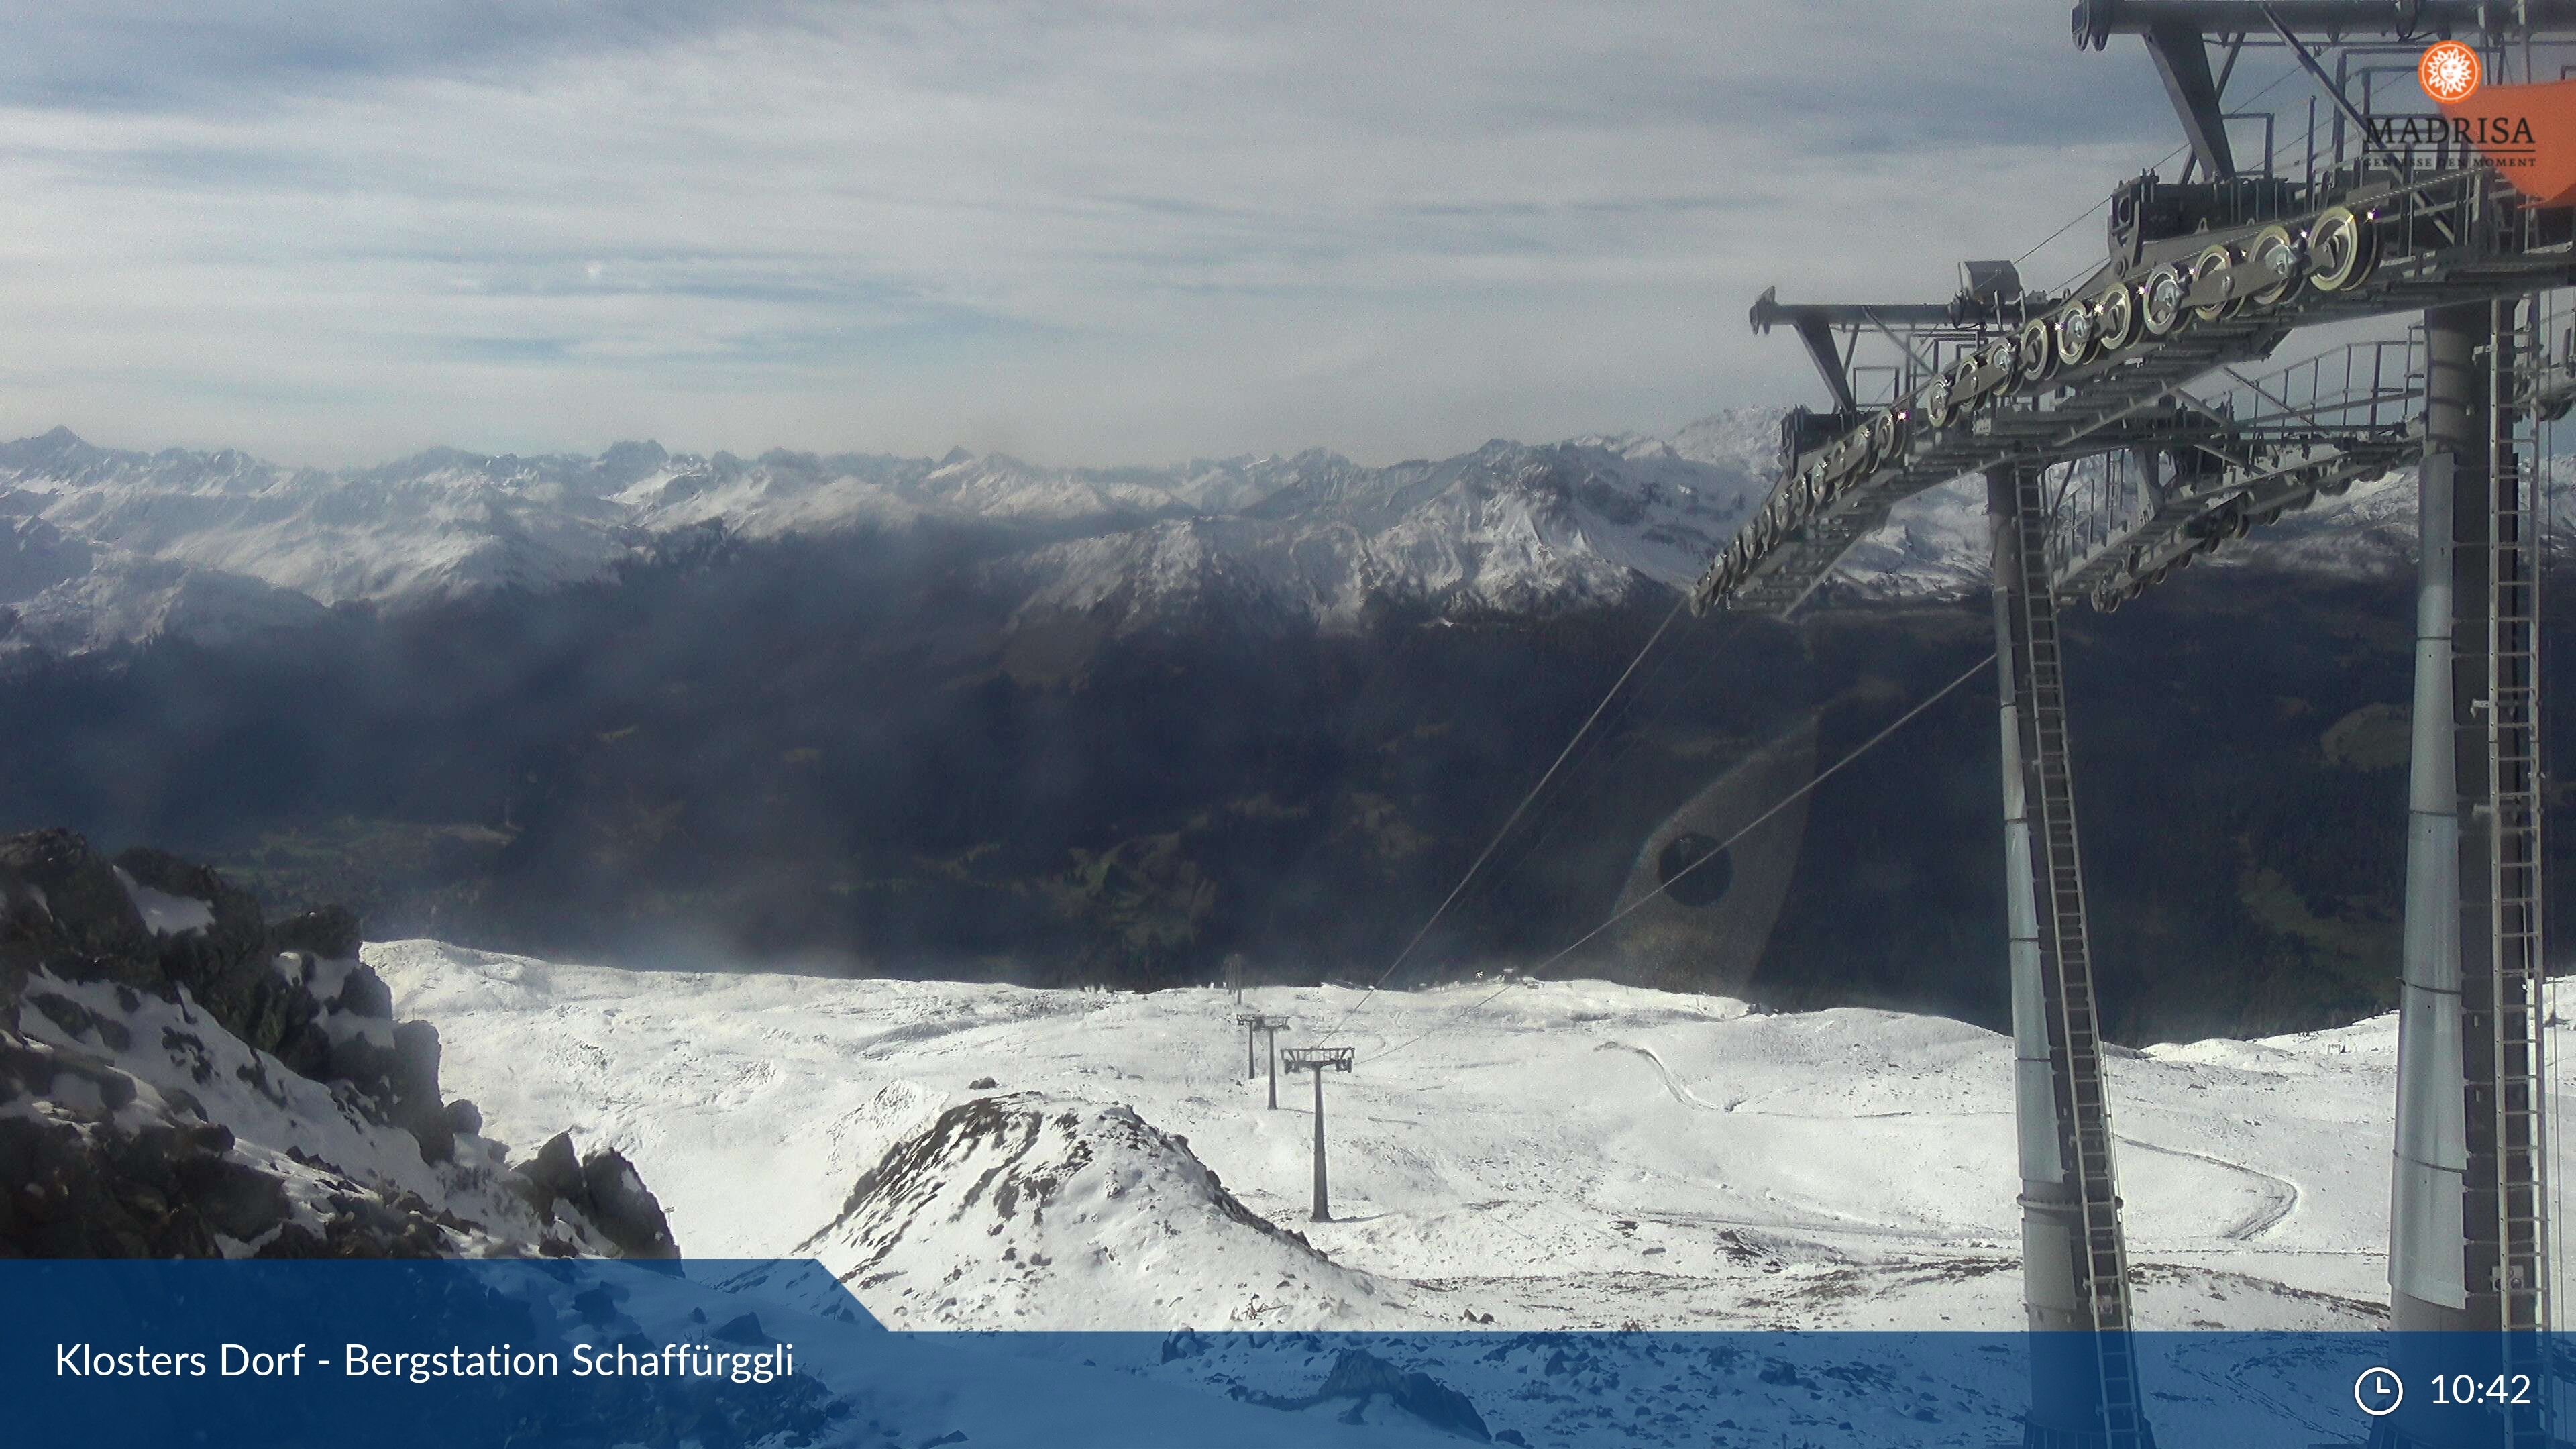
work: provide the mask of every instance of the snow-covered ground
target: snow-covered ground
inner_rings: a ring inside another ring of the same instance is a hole
[[[1253,990],[1243,1005],[1294,1020],[1284,1043],[1312,1042],[1337,1023],[1359,1066],[1326,1082],[1333,1222],[1309,1223],[1311,1083],[1247,1080],[1238,1006],[1222,989],[1136,994],[737,973],[634,973],[404,941],[365,948],[404,1014],[434,1021],[448,1044],[443,1073],[503,1140],[529,1141],[562,1125],[625,1150],[660,1196],[690,1256],[820,1256],[894,1327],[1942,1328],[2012,1330],[2021,1322],[2007,1039],[1945,1019],[1860,1010],[1764,1015],[1739,1002],[1577,981],[1362,995],[1342,988]],[[2381,1322],[2394,1026],[2388,1017],[2298,1037],[2157,1047],[2110,1064],[2140,1318],[2146,1328],[2366,1328]]]

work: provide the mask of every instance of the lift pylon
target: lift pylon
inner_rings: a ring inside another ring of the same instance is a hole
[[[2542,1381],[2549,1321],[2537,743],[2537,459],[2529,457],[2546,393],[2535,298],[2428,311],[2427,399],[2420,507],[2421,548],[2389,1276],[2394,1329],[2475,1331],[2502,1334],[2499,1369]],[[2550,1444],[2548,1402],[2499,1406],[2500,1441],[2516,1449]],[[2381,1449],[2435,1442],[2439,1424],[2401,1410],[2373,1438]]]
[[[2566,412],[2576,375],[2537,299],[2576,284],[2576,211],[2457,132],[2413,72],[2434,38],[2479,47],[2490,81],[2531,86],[2575,73],[2576,0],[2081,0],[2073,14],[2079,48],[2136,34],[2159,65],[2193,156],[2175,181],[2144,172],[2110,195],[2107,257],[2066,283],[1976,311],[1756,303],[1754,321],[1798,329],[1834,395],[1833,413],[1791,413],[1779,477],[1693,591],[1693,603],[1787,615],[1907,496],[1976,473],[1987,479],[1994,537],[2027,1306],[2038,1335],[2030,1445],[2141,1444],[2128,1295],[2066,750],[2055,610],[2065,600],[2112,608],[2229,540],[2411,458],[2421,458],[2422,526],[2390,1265],[2393,1328],[2485,1330],[2540,1383],[2549,1305],[2537,704],[2539,419]],[[2230,114],[2220,100],[2244,53],[2282,51],[2309,80],[2307,136],[2275,155],[2277,113]],[[2420,315],[2422,339],[2362,341],[2263,377],[2247,372],[2299,328],[2358,322],[2391,332]],[[2486,1420],[2515,1449],[2548,1444],[2545,1406]],[[2454,1442],[2415,1423],[2413,1406],[2374,1425],[2377,1446]],[[1885,367],[1854,365],[1863,338],[1893,344]]]
[[[1279,1060],[1277,1034],[1291,1026],[1291,1018],[1275,1017],[1257,1013],[1242,1013],[1236,1019],[1247,1028],[1248,1056],[1248,1076],[1258,1074],[1257,1059],[1252,1058],[1250,1040],[1257,1033],[1266,1039],[1269,1047],[1269,1108],[1275,1110],[1277,1106],[1277,1083]]]
[[[1288,1048],[1282,1055],[1290,1072],[1311,1071],[1314,1076],[1313,1155],[1313,1204],[1311,1218],[1317,1222],[1331,1222],[1325,1148],[1323,1073],[1329,1070],[1348,1072],[1353,1070],[1356,1049],[1349,1047]]]
[[[1274,1056],[1276,1050],[1275,1033],[1289,1025],[1288,1019],[1249,1011],[1236,1013],[1235,1021],[1246,1029],[1247,1057],[1247,1080],[1260,1075],[1260,1058],[1256,1038],[1266,1034],[1271,1037]]]
[[[2040,468],[2026,465],[1988,472],[2000,702],[2012,1010],[2016,1048],[2016,1113],[2022,1186],[2025,1307],[2033,1338],[2033,1395],[2025,1449],[2144,1449],[2153,1442],[2143,1418],[2132,1343],[2129,1284],[2095,1003],[2066,724],[2057,610],[2044,555],[2045,502]]]

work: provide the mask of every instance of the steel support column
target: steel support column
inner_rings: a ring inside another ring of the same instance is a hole
[[[1320,1066],[1313,1070],[1314,1086],[1313,1155],[1312,1167],[1313,1191],[1312,1222],[1331,1222],[1325,1145],[1323,1070]]]
[[[2538,859],[2536,536],[2527,517],[2521,451],[2525,385],[2514,302],[2437,308],[2426,313],[2428,381],[2419,509],[2420,549],[2389,1276],[2394,1330],[2506,1332],[2487,1371],[2538,1364],[2538,1335],[2547,1328]],[[2375,1427],[2372,1443],[2384,1449],[2458,1441],[2460,1418],[2407,1405]],[[2477,1415],[2484,1443],[2549,1444],[2545,1407]]]
[[[2391,1326],[2399,1331],[2496,1328],[2497,1320],[2472,1313],[2466,1268],[2465,1181],[2469,1166],[2462,990],[2472,953],[2484,976],[2485,931],[2462,931],[2473,906],[2483,912],[2486,887],[2484,821],[2468,805],[2484,797],[2485,750],[2468,748],[2482,709],[2485,670],[2487,417],[2478,353],[2492,338],[2486,306],[2474,305],[2427,312],[2426,445],[2419,495],[2420,546],[2399,1024],[2399,1057],[2390,1239]]]
[[[1347,1047],[1289,1048],[1285,1054],[1285,1064],[1292,1073],[1301,1069],[1314,1074],[1313,1161],[1313,1222],[1332,1222],[1326,1164],[1324,1074],[1328,1070],[1352,1072],[1355,1062],[1355,1049]]]
[[[2032,1403],[2025,1434],[2026,1449],[2137,1449],[2152,1444],[2138,1397],[2125,1258],[2102,1073],[2067,747],[2055,599],[2047,586],[2040,471],[2020,466],[1987,474],[1993,550],[2012,1003],[2016,1052],[2016,1107],[2022,1187],[2025,1304],[2032,1337]]]

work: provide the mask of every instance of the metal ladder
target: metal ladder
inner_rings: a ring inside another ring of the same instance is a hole
[[[2539,497],[2538,420],[2531,394],[2543,369],[2538,298],[2496,303],[2490,386],[2488,627],[2485,724],[2489,798],[2492,1089],[2485,1104],[2494,1149],[2495,1290],[2509,1373],[2528,1374],[2535,1389],[2548,1384],[2549,1262],[2546,1141],[2545,973],[2541,929],[2541,784],[2538,757],[2538,651],[2540,522],[2526,500]],[[2536,1391],[2531,1404],[2506,1410],[2507,1443],[2515,1449],[2545,1449],[2550,1443],[2549,1394]]]
[[[2110,1449],[2150,1449],[2137,1380],[2128,1279],[2093,986],[2065,720],[2061,649],[2046,549],[2049,510],[2039,467],[2016,467],[2013,478],[2017,578],[2009,613],[2014,672],[2026,687],[2018,713],[2026,813],[2030,819],[2041,956],[2062,1160],[2069,1166],[2081,1213],[2083,1259],[2075,1265],[2082,1299],[2089,1305],[2100,1378],[2103,1442]]]

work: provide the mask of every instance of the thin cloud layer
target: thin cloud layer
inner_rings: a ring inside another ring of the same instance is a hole
[[[1754,293],[1941,297],[1959,257],[2016,254],[2171,147],[2174,129],[2143,54],[2078,55],[2054,11],[1999,0],[1523,6],[1306,4],[706,6],[630,4],[233,7],[211,17],[160,6],[0,7],[16,46],[0,64],[0,179],[16,214],[0,241],[0,431],[63,423],[120,445],[231,444],[318,463],[370,458],[434,442],[521,452],[652,435],[689,447],[941,450],[954,443],[1101,464],[1328,444],[1373,460],[1451,452],[1494,437],[1669,426],[1731,402],[1804,396],[1811,386],[1794,344],[1744,334]],[[2031,265],[2099,254],[2098,220]]]

